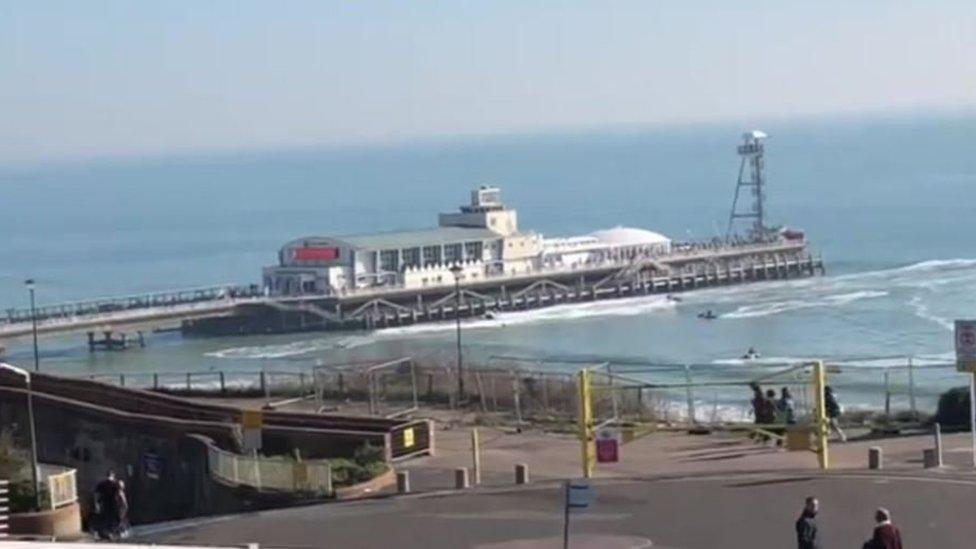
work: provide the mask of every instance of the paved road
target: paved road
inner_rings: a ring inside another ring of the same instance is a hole
[[[779,473],[649,480],[608,480],[596,483],[596,500],[589,510],[573,514],[572,527],[576,547],[646,547],[649,539],[655,547],[781,549],[795,546],[791,527],[806,494],[815,494],[822,500],[821,527],[826,548],[859,547],[871,531],[873,510],[880,504],[890,508],[909,548],[966,548],[973,547],[972,502],[976,500],[976,478],[931,475],[926,477],[857,474],[803,475]],[[411,548],[497,548],[558,547],[562,523],[562,491],[558,485],[550,484],[519,490],[469,492],[324,505],[223,518],[147,535],[147,541],[216,544],[260,543],[262,547]]]

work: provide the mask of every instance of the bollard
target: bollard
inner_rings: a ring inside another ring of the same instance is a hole
[[[529,471],[528,464],[523,463],[519,463],[515,465],[515,483],[518,485],[524,485],[529,483]]]
[[[410,482],[409,471],[403,470],[405,471],[398,471],[396,474],[397,486],[397,490],[398,494],[406,494],[410,493]]]
[[[883,455],[881,447],[870,447],[868,453],[869,469],[874,470],[879,470],[883,469]]]
[[[468,469],[464,467],[460,467],[455,469],[455,489],[465,489],[469,488]]]
[[[925,469],[931,468],[935,468],[939,467],[937,458],[936,449],[923,449],[923,465]]]
[[[471,445],[473,473],[473,477],[472,481],[474,485],[481,485],[481,457],[479,433],[477,427],[473,427],[471,433]]]
[[[935,422],[933,432],[934,430],[935,446],[936,462],[938,467],[942,467],[943,463],[942,441],[941,430],[941,425]]]

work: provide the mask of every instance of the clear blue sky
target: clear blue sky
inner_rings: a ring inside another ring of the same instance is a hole
[[[762,119],[873,112],[966,109],[976,105],[976,3],[972,1],[795,2],[746,0],[687,3],[655,1],[537,2],[503,0],[424,2],[317,1],[84,1],[0,0],[0,164],[44,162],[51,160],[371,142],[466,134],[548,131],[609,125],[731,121],[749,124]]]

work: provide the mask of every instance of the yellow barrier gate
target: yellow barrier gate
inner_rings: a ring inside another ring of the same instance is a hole
[[[812,450],[817,454],[819,469],[828,470],[830,465],[828,440],[829,426],[825,405],[826,369],[823,361],[817,361],[801,364],[795,368],[811,368],[810,384],[813,394],[810,420],[807,427],[783,424],[756,425],[750,424],[725,424],[717,426],[721,428],[750,430],[772,437],[785,440],[788,449],[803,449]],[[595,437],[595,424],[593,410],[593,370],[607,366],[603,365],[584,368],[577,372],[578,396],[578,436],[581,447],[581,468],[584,479],[592,477],[596,460]],[[620,421],[616,411],[617,405],[615,398],[613,402],[614,418],[600,425],[606,425]],[[644,429],[641,435],[632,433],[631,440],[661,429],[650,427]],[[610,375],[609,386],[611,392],[621,388],[614,386],[614,376]],[[636,426],[640,422],[626,422],[631,426]],[[778,434],[774,431],[786,432],[786,436]],[[811,449],[810,437],[813,434],[813,444]]]

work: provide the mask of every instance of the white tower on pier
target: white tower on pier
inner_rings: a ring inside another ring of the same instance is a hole
[[[727,241],[732,236],[734,224],[737,219],[749,219],[753,220],[748,234],[753,237],[760,237],[766,233],[767,229],[764,221],[765,211],[764,141],[768,135],[759,130],[743,133],[743,143],[736,149],[741,159],[737,184],[726,236]],[[750,195],[751,199],[742,197],[746,193]]]

